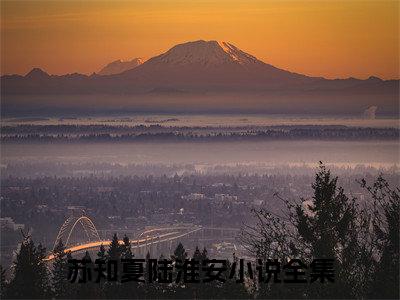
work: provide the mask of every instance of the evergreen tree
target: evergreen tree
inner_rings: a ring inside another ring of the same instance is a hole
[[[283,283],[277,284],[270,283],[258,290],[259,297],[268,298],[336,298],[353,298],[362,296],[366,278],[362,278],[367,265],[365,260],[366,252],[360,242],[363,226],[361,221],[363,215],[359,213],[354,199],[349,199],[342,188],[337,185],[338,177],[332,177],[328,169],[321,162],[312,187],[314,194],[311,200],[303,200],[299,203],[283,199],[276,195],[286,206],[283,217],[265,209],[254,211],[257,219],[256,225],[247,226],[242,235],[242,241],[246,248],[259,258],[278,258],[283,265],[288,259],[299,258],[308,266],[315,259],[334,259],[335,282],[313,282],[308,285],[299,285]]]
[[[194,283],[190,283],[185,285],[185,292],[187,293],[181,293],[187,296],[185,297],[195,299],[201,297],[203,289],[204,289],[203,284],[203,283],[198,284]],[[197,245],[193,254],[192,259],[198,263],[199,263],[199,277],[201,273],[201,263],[202,265],[201,257],[201,253],[198,247]]]
[[[139,285],[138,282],[127,282],[127,283],[121,285],[121,298],[133,298],[137,299],[138,298],[140,299],[144,297],[143,284]],[[121,258],[124,259],[133,259],[134,256],[132,252],[131,243],[128,237],[125,235],[123,239],[123,243],[121,246]],[[145,280],[145,270],[143,270],[144,272],[143,277]],[[122,265],[122,269],[124,265],[124,263],[123,262]],[[144,265],[145,269],[146,265]]]
[[[119,240],[117,234],[114,234],[106,255],[107,261],[116,261],[117,263],[116,267],[117,269],[117,274],[118,278],[121,278],[122,270],[121,257],[123,249],[121,245],[119,244]],[[122,296],[121,286],[119,282],[118,281],[114,281],[110,282],[109,281],[104,284],[104,290],[107,298],[121,298]]]
[[[306,252],[308,248],[311,255],[311,259],[335,259],[336,282],[334,285],[330,284],[323,286],[317,283],[312,284],[309,293],[311,298],[328,297],[346,297],[350,298],[356,296],[353,289],[356,284],[353,275],[357,267],[357,260],[356,259],[358,251],[356,221],[357,215],[355,203],[355,199],[349,199],[345,194],[343,188],[337,186],[338,177],[332,177],[330,172],[321,162],[319,170],[312,185],[314,193],[311,203],[305,208],[304,203],[296,205],[296,213],[295,217],[297,225],[297,230],[302,240],[306,245]]]
[[[122,258],[127,259],[132,259],[134,256],[132,252],[131,245],[129,238],[125,235],[123,239],[123,245],[121,245],[121,252]]]
[[[310,245],[312,253],[312,257],[325,258],[333,258],[336,254],[335,248],[339,245],[345,246],[347,241],[348,234],[352,228],[356,213],[355,209],[354,200],[350,200],[344,193],[343,189],[337,186],[337,177],[332,178],[330,172],[321,164],[320,169],[312,186],[314,193],[311,204],[308,204],[306,209],[303,205],[296,206],[297,220],[297,229],[302,239]]]
[[[56,246],[53,252],[54,257],[53,266],[53,290],[55,298],[68,298],[69,290],[71,287],[69,282],[67,278],[68,274],[68,268],[67,255],[65,252],[65,248],[61,240]]]
[[[120,260],[122,252],[122,248],[120,244],[119,245],[119,240],[117,234],[114,234],[112,239],[111,243],[107,252],[107,259],[112,260],[116,260],[116,261]]]
[[[42,266],[38,268],[38,274],[40,278],[43,278],[43,282],[42,287],[43,291],[46,291],[46,293],[49,297],[52,293],[51,288],[51,280],[50,275],[51,275],[47,266],[44,260],[46,257],[46,249],[40,242],[37,247],[37,249],[38,257],[40,261]]]
[[[197,245],[196,247],[193,255],[193,259],[199,261],[200,263],[202,259],[202,255]]]
[[[97,254],[97,257],[102,260],[106,260],[106,250],[103,244],[101,244],[99,250]]]
[[[97,253],[97,258],[105,263],[106,263],[107,259],[106,249],[105,248],[103,244],[101,244]],[[105,280],[103,277],[98,284],[99,292],[100,290],[103,295],[105,292]],[[106,276],[106,271],[101,272]]]
[[[45,250],[40,244],[36,247],[34,243],[29,237],[25,237],[21,244],[19,251],[14,262],[14,273],[7,290],[7,298],[20,298],[24,299],[41,298],[46,298],[50,296],[49,275],[45,262],[43,260],[45,256]]]
[[[184,262],[187,257],[187,254],[185,249],[181,242],[179,243],[177,247],[174,251],[174,253],[172,257],[174,261],[178,261]]]
[[[68,281],[67,284],[67,288],[68,286],[66,293],[66,297],[64,298],[73,298],[73,294],[74,296],[76,293],[76,285]],[[69,271],[69,263],[67,263],[73,259],[72,255],[70,251],[69,251],[67,252],[66,253],[66,259],[65,257],[67,264],[67,273],[68,271],[67,277],[68,279]]]
[[[369,286],[369,296],[373,298],[395,299],[399,299],[399,241],[400,223],[399,219],[400,209],[400,188],[392,189],[383,177],[379,176],[372,186],[367,186],[365,179],[361,183],[362,187],[366,188],[372,196],[373,202],[373,217],[372,222],[374,230],[374,237],[373,241],[377,248],[376,250],[380,253],[379,257],[375,261],[375,271]]]

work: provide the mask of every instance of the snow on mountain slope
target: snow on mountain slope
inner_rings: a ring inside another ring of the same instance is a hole
[[[201,41],[190,42],[177,45],[172,48],[165,53],[153,59],[157,61],[174,65],[199,64],[205,66],[220,66],[229,63],[235,63],[243,65],[253,65],[251,64],[263,63],[254,57],[240,50],[231,44],[225,42],[207,41],[199,40]]]
[[[164,53],[150,59],[135,69],[124,72],[118,76],[121,79],[130,80],[133,84],[137,84],[143,86],[150,85],[154,87],[167,86],[172,86],[178,88],[201,86],[219,86],[236,88],[246,86],[250,88],[255,85],[269,85],[274,86],[281,85],[294,81],[298,82],[311,79],[310,77],[285,71],[263,62],[259,60],[255,57],[241,50],[232,44],[226,42],[208,41],[200,40],[176,45]]]
[[[98,74],[101,75],[110,75],[122,73],[122,72],[133,69],[143,63],[143,59],[139,58],[135,58],[129,61],[116,60],[116,61],[110,63],[101,69]]]

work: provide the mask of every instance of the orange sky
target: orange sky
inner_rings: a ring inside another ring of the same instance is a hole
[[[105,64],[117,59],[129,59],[135,57],[150,57],[165,51],[175,44],[197,39],[228,41],[264,61],[279,67],[303,74],[333,78],[357,77],[364,78],[373,75],[385,78],[399,78],[399,1],[258,1],[254,0],[240,1],[231,0],[209,1],[158,1],[148,0],[144,1],[70,1],[66,2],[58,1],[1,1],[1,73],[26,73],[33,67],[40,67],[52,74],[60,74],[76,72],[87,73],[97,71]]]

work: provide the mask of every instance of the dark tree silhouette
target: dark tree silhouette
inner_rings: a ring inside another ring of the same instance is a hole
[[[187,254],[185,249],[182,243],[179,243],[172,256],[172,259],[175,261],[180,260],[182,262],[187,258]]]
[[[199,261],[203,260],[202,259],[202,255],[197,245],[193,254],[193,259]]]
[[[40,244],[36,247],[30,237],[25,237],[22,242],[13,267],[15,272],[7,290],[7,298],[31,299],[34,298],[45,298],[49,297],[51,293],[49,275],[45,262],[43,260],[45,256],[45,249]]]
[[[375,268],[370,284],[369,295],[372,298],[399,299],[399,244],[400,226],[399,222],[400,206],[400,188],[391,188],[387,181],[380,175],[372,186],[367,185],[366,181],[362,179],[361,184],[371,194],[373,201],[372,210],[372,220],[374,236],[372,242],[376,247],[374,264]]]
[[[354,198],[348,198],[344,192],[343,188],[337,186],[338,177],[333,177],[321,162],[312,187],[314,193],[312,199],[300,199],[300,201],[291,201],[283,199],[276,195],[278,199],[284,202],[286,208],[280,214],[263,209],[254,212],[257,219],[256,225],[247,226],[242,235],[242,241],[246,248],[257,257],[265,258],[278,258],[283,262],[290,258],[301,258],[303,262],[310,264],[313,259],[327,258],[334,259],[335,269],[335,283],[323,283],[315,282],[302,287],[280,284],[270,284],[259,291],[263,297],[277,298],[294,297],[323,298],[348,298],[361,297],[365,292],[365,288],[368,277],[363,276],[368,267],[367,251],[362,239],[365,232],[366,218],[358,209]]]
[[[120,262],[123,249],[121,245],[119,244],[119,240],[117,234],[114,234],[106,255],[106,260],[109,261],[116,261],[117,263],[117,274],[119,279],[120,277],[122,272],[121,268],[121,264]],[[114,281],[108,282],[109,281],[105,282],[104,287],[105,294],[107,298],[112,298],[119,294],[121,286],[121,285],[118,281]]]
[[[123,239],[123,245],[121,245],[121,257],[125,259],[130,259],[134,257],[133,252],[132,254],[131,244],[129,238],[125,235]]]
[[[72,287],[68,279],[68,268],[67,253],[65,252],[65,248],[61,239],[56,246],[53,252],[54,257],[52,275],[53,273],[53,281],[52,279],[54,296],[56,298],[70,298],[70,292]]]
[[[349,199],[345,194],[343,188],[337,186],[338,177],[332,177],[330,171],[321,164],[312,187],[315,192],[310,204],[305,204],[305,201],[301,204],[296,205],[296,213],[294,217],[297,230],[302,241],[304,241],[305,249],[310,254],[309,263],[311,258],[331,258],[335,259],[336,281],[335,285],[322,286],[316,283],[310,286],[309,293],[311,297],[329,297],[336,296],[349,298],[355,296],[353,289],[357,283],[353,275],[354,270],[357,270],[357,259],[358,247],[356,222],[357,214],[356,210],[355,199]]]
[[[97,257],[100,259],[105,260],[106,258],[106,250],[103,244],[101,244],[99,248],[99,250],[97,254]]]
[[[111,260],[120,260],[122,252],[122,248],[120,244],[119,245],[119,240],[117,234],[114,234],[110,245],[108,250],[107,251],[107,258]]]

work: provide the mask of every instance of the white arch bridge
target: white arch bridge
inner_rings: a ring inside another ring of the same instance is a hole
[[[210,234],[218,236],[225,240],[229,239],[234,240],[239,230],[240,229],[234,228],[205,227],[194,225],[180,226],[158,227],[148,229],[142,232],[134,239],[130,240],[133,251],[150,251],[159,245],[174,242],[178,240],[193,237],[199,240],[205,240],[210,239]],[[97,249],[102,245],[106,247],[111,244],[111,240],[105,239],[101,239],[100,235],[93,222],[86,216],[70,216],[63,224],[60,229],[53,247],[53,251],[44,259],[48,261],[54,259],[54,249],[61,239],[65,247],[65,252],[78,253]],[[86,239],[85,243],[75,245],[71,245],[71,235],[77,228],[82,227]],[[105,234],[117,231],[119,233],[123,232],[132,233],[132,230],[117,230],[113,231],[105,230]],[[123,244],[122,238],[118,243]]]

